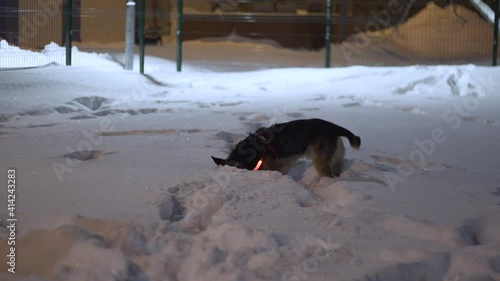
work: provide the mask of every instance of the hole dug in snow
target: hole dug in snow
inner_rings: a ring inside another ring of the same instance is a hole
[[[92,111],[94,111],[102,107],[103,104],[106,104],[111,102],[113,100],[102,97],[96,96],[91,96],[89,97],[82,97],[74,99],[73,102],[83,106],[88,109]]]

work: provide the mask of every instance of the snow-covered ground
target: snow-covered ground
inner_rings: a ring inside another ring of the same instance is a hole
[[[6,68],[34,65],[7,65],[1,51],[10,50],[10,56],[43,56],[37,68],[0,71],[0,166],[6,183],[7,169],[16,168],[17,184],[16,190],[18,225],[16,275],[7,272],[7,223],[2,219],[0,231],[0,280],[373,280],[500,280],[500,125],[499,68],[473,66],[352,67],[327,69],[290,68],[230,73],[205,71],[189,66],[176,74],[173,62],[151,57],[147,57],[147,77],[125,70],[108,56],[73,51],[75,61],[93,60],[94,68],[61,66],[65,60],[48,56],[58,52],[58,46],[49,45],[42,54],[28,53],[0,42],[0,63]],[[225,157],[234,143],[259,127],[296,119],[313,117],[325,119],[346,127],[362,138],[361,151],[347,150],[344,173],[338,178],[319,178],[309,162],[301,161],[286,175],[268,171],[250,171],[215,166],[210,156]],[[5,183],[0,191],[1,219],[7,218],[7,191]]]

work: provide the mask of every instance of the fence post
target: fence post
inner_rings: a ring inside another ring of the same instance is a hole
[[[147,0],[141,0],[140,4],[139,25],[139,37],[140,57],[140,73],[144,75],[145,46],[144,47],[145,29],[145,1]]]
[[[332,9],[331,0],[327,0],[326,18],[325,22],[326,26],[325,41],[325,66],[326,68],[330,68],[331,60],[331,23]]]
[[[177,3],[177,47],[176,58],[177,72],[181,72],[182,68],[182,47],[183,17],[183,0],[178,0]]]
[[[499,22],[500,4],[500,0],[495,0],[494,7],[495,16],[494,19],[494,24],[493,28],[494,30],[493,49],[493,58],[492,64],[493,66],[497,66],[497,58],[498,46],[499,26],[498,27]]]
[[[72,60],[72,8],[72,0],[68,0],[64,1],[64,9],[66,25],[65,26],[65,38],[66,58],[66,65],[70,67]]]
[[[128,0],[126,10],[126,29],[125,48],[124,67],[128,70],[133,70],[134,51],[135,31],[135,4],[134,0]]]

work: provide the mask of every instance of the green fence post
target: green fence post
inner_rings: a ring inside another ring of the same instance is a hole
[[[177,72],[181,72],[182,66],[182,45],[183,17],[183,0],[178,0],[177,3],[177,13],[177,51],[176,56]]]
[[[65,29],[65,37],[66,57],[66,65],[70,67],[72,59],[71,53],[72,43],[72,0],[67,0],[65,1],[64,2],[64,9],[66,22]]]
[[[494,23],[494,31],[493,50],[493,59],[492,64],[493,66],[497,66],[497,61],[498,43],[499,29],[498,25],[499,23],[500,4],[500,0],[495,0],[494,10],[495,14]]]
[[[330,68],[331,62],[331,25],[332,17],[331,19],[332,13],[332,9],[331,0],[327,0],[326,22],[325,45],[325,66],[326,68]]]
[[[145,46],[144,42],[145,34],[145,0],[141,0],[140,4],[139,23],[139,36],[140,66],[140,73],[144,75],[144,70],[145,50]]]

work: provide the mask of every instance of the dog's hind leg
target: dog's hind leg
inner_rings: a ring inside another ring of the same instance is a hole
[[[321,177],[331,177],[330,165],[331,159],[334,153],[334,147],[330,145],[328,141],[324,139],[315,141],[315,142],[311,144],[309,148],[308,147],[310,157],[317,172]]]
[[[329,164],[330,174],[331,177],[335,177],[333,176],[339,177],[342,171],[343,160],[345,155],[345,148],[342,139],[338,137],[335,144],[335,148],[331,156]]]
[[[342,171],[343,160],[345,155],[345,148],[343,143],[339,136],[331,141],[325,139],[314,142],[309,148],[310,157],[316,170],[320,176],[325,177],[339,177]]]

